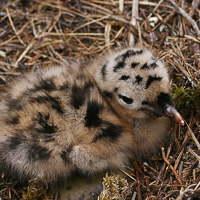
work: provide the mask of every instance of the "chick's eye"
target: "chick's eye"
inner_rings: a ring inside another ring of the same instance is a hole
[[[118,95],[120,99],[121,99],[127,104],[132,104],[133,103],[133,99],[122,95],[120,94]]]

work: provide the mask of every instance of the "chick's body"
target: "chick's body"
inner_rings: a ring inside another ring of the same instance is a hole
[[[81,67],[79,63],[73,62],[69,62],[68,66],[65,65],[43,69],[36,73],[29,74],[25,77],[20,79],[11,85],[2,99],[0,105],[0,167],[4,172],[21,180],[25,179],[38,178],[46,179],[52,181],[69,176],[73,171],[78,169],[82,173],[89,174],[99,172],[111,168],[122,167],[128,164],[130,160],[139,157],[155,150],[163,141],[170,127],[170,120],[165,117],[167,105],[173,105],[169,92],[169,82],[167,70],[161,62],[155,58],[149,51],[139,48],[131,48],[114,51],[92,63],[89,66]]]

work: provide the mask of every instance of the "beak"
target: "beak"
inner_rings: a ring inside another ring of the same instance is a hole
[[[167,116],[171,117],[172,118],[177,122],[182,125],[184,125],[184,121],[182,117],[174,107],[167,104],[166,112]]]

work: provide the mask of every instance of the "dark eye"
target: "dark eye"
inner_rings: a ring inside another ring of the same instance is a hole
[[[120,94],[118,95],[120,99],[121,99],[127,104],[132,104],[133,103],[133,99],[127,97]]]

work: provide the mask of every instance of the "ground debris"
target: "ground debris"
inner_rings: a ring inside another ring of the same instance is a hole
[[[131,193],[131,189],[126,179],[123,178],[119,175],[114,175],[108,176],[108,174],[106,174],[106,176],[103,180],[103,189],[99,197],[99,200],[125,200]]]
[[[182,1],[174,0],[125,1],[119,0],[78,0],[74,1],[66,0],[0,0],[0,89],[4,91],[4,86],[17,77],[22,75],[28,71],[36,71],[45,66],[61,64],[66,59],[77,58],[85,62],[97,55],[101,55],[106,51],[117,46],[142,46],[151,49],[162,60],[168,65],[172,80],[172,90],[177,108],[184,118],[186,125],[182,126],[175,124],[169,134],[170,141],[162,151],[140,164],[140,170],[131,167],[125,172],[128,182],[117,176],[106,176],[104,182],[105,188],[111,186],[114,182],[116,192],[121,195],[121,199],[125,198],[131,185],[132,199],[198,199],[199,195],[200,170],[199,161],[200,151],[199,147],[200,133],[199,117],[200,113],[200,47],[199,24],[199,0],[186,0]],[[34,195],[38,199],[59,199],[58,196],[55,198],[42,187],[36,189],[32,181],[28,187],[24,188],[1,177],[0,182],[0,199],[28,199],[28,195]],[[123,187],[116,185],[119,180],[123,183]],[[107,179],[111,185],[106,183]],[[107,195],[104,191],[103,196]]]

